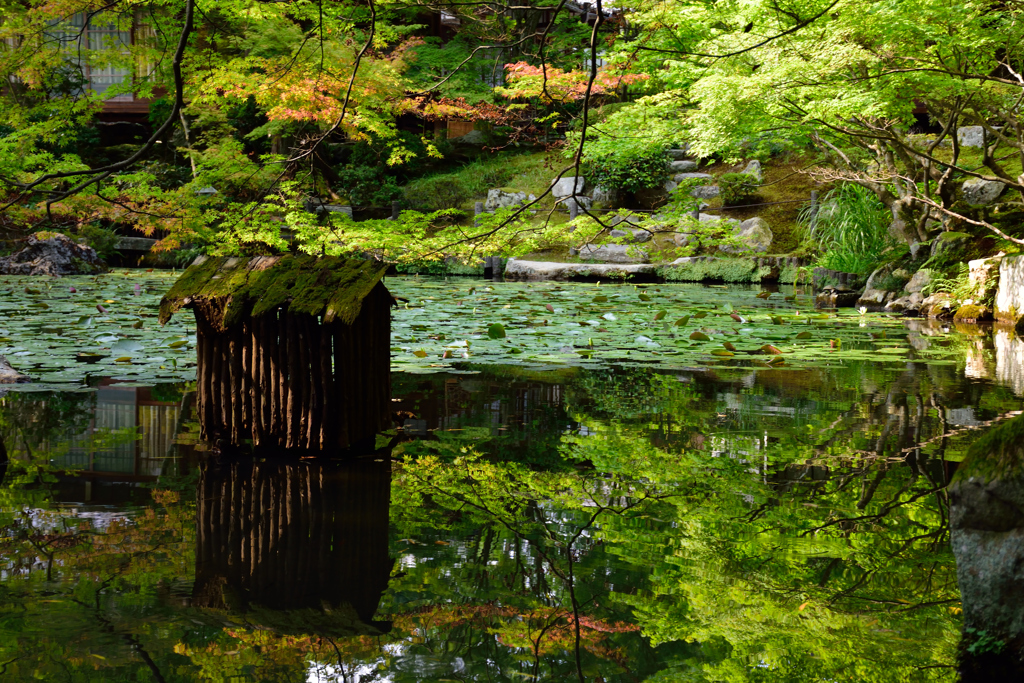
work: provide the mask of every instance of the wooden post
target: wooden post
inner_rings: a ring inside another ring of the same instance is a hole
[[[401,206],[399,202],[395,201],[396,202],[392,202],[391,220],[396,221],[399,219],[401,211]]]

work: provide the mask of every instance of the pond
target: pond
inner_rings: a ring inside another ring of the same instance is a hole
[[[683,285],[509,284],[391,277],[386,284],[402,303],[394,313],[392,351],[395,427],[357,457],[247,458],[202,441],[194,406],[194,328],[185,314],[161,330],[151,318],[168,274],[131,272],[46,287],[12,278],[0,282],[0,353],[38,380],[0,395],[0,442],[6,450],[0,493],[0,676],[1,680],[108,681],[900,681],[955,680],[962,609],[950,539],[948,483],[971,442],[1022,410],[1024,343],[1011,332],[852,312],[815,313],[808,293],[786,287],[765,297],[760,288]]]

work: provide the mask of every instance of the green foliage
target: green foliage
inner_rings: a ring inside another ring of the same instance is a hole
[[[819,243],[822,253],[818,260],[818,266],[840,271],[861,274],[868,274],[887,258],[887,252],[896,246],[896,242],[889,232],[891,214],[872,192],[856,184],[845,183],[827,193],[822,199],[817,211],[817,216],[810,234]],[[809,205],[801,212],[801,221],[810,228],[812,221],[812,210]]]
[[[750,174],[742,173],[723,173],[717,179],[717,183],[720,189],[720,196],[724,205],[728,206],[747,202],[756,195],[759,183],[756,177]]]
[[[660,145],[649,144],[645,146],[617,145],[604,150],[600,150],[597,145],[591,145],[585,157],[586,163],[584,173],[593,184],[629,192],[660,186],[667,176],[666,163],[663,150]]]

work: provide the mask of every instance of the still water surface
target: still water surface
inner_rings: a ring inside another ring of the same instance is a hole
[[[0,398],[0,435],[7,452],[0,489],[0,680],[73,681],[878,681],[952,680],[961,624],[955,565],[949,546],[947,485],[968,445],[988,426],[1021,409],[1015,337],[909,321],[898,336],[913,348],[944,344],[957,362],[852,360],[808,367],[753,367],[711,362],[680,369],[616,366],[533,369],[516,365],[456,366],[433,374],[393,373],[396,428],[356,458],[246,459],[199,441],[192,388],[188,383],[147,387],[94,379],[91,391],[8,393]]]

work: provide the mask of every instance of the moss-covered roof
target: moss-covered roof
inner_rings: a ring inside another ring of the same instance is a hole
[[[233,326],[247,316],[259,316],[283,306],[291,312],[324,316],[325,321],[339,320],[351,325],[360,313],[363,300],[379,282],[387,269],[387,264],[376,261],[290,254],[281,256],[268,256],[249,259],[226,257],[197,259],[182,275],[161,300],[160,321],[165,324],[175,312],[186,306],[202,306],[211,322],[223,329]]]

